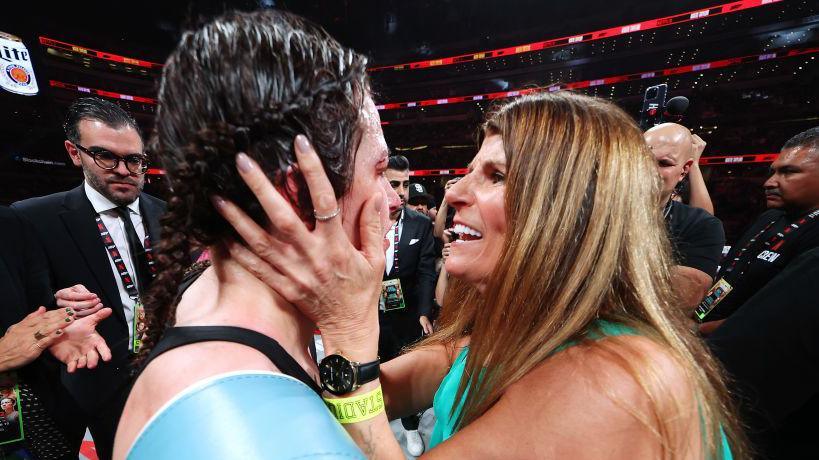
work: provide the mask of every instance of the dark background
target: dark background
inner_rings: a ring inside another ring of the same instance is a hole
[[[599,30],[721,5],[723,0],[659,2],[639,1],[399,0],[218,1],[146,1],[134,2],[76,2],[55,4],[36,2],[23,6],[5,5],[0,13],[0,30],[20,37],[31,53],[40,92],[38,96],[21,96],[0,90],[0,204],[72,188],[82,180],[80,171],[72,167],[63,147],[61,124],[67,105],[83,93],[50,86],[50,80],[136,96],[155,97],[160,67],[141,67],[90,57],[80,51],[59,49],[40,44],[41,36],[96,50],[161,64],[184,30],[228,9],[282,8],[303,15],[320,24],[343,43],[368,56],[373,68],[490,50]],[[777,152],[787,138],[818,124],[819,67],[814,56],[819,55],[819,1],[786,1],[641,32],[504,57],[418,70],[371,71],[377,104],[480,94],[601,78],[759,54],[806,48],[812,52],[793,57],[748,62],[725,68],[597,86],[580,91],[612,99],[637,117],[646,87],[668,82],[670,97],[684,95],[692,101],[683,121],[709,143],[704,156],[727,156]],[[463,168],[475,154],[478,128],[492,100],[382,111],[383,130],[392,151],[408,156],[413,170]],[[764,206],[761,186],[770,164],[743,162],[702,167],[730,244]],[[147,134],[151,129],[154,105],[120,100],[121,105],[133,113]],[[417,176],[440,200],[445,175]],[[150,192],[163,195],[162,175],[150,175]]]

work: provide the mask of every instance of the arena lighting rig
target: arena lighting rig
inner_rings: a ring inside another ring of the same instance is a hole
[[[375,106],[379,111],[442,105],[517,97],[522,95],[545,91],[552,92],[562,90],[574,90],[600,86],[608,86],[620,83],[646,79],[667,77],[730,67],[774,59],[781,59],[819,53],[819,47],[797,48],[768,53],[735,57],[701,63],[663,69],[639,72],[595,79],[508,91],[405,102],[386,103]],[[100,89],[86,87],[50,79],[49,84],[53,87],[87,93],[115,99],[119,99],[150,104],[156,104],[156,99],[119,93]]]
[[[547,49],[582,43],[656,29],[717,16],[737,13],[742,11],[780,2],[783,0],[743,0],[723,4],[701,9],[624,25],[616,26],[605,29],[509,47],[487,51],[476,52],[431,60],[426,60],[394,65],[369,68],[369,72],[397,71],[416,70],[465,63],[539,51]]]
[[[414,101],[385,103],[375,106],[379,110],[391,110],[451,104],[517,97],[522,95],[543,92],[551,92],[563,90],[574,90],[600,86],[606,86],[639,80],[668,77],[684,74],[724,68],[774,59],[779,59],[819,53],[819,47],[810,47],[806,48],[795,48],[773,52],[742,56],[657,70],[650,70],[628,74],[536,87],[532,87],[508,91]]]

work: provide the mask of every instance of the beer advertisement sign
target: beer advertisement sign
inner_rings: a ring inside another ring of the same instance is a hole
[[[34,73],[29,52],[25,46],[19,38],[13,35],[0,31],[0,87],[10,92],[23,95],[36,95],[39,91],[36,79]]]

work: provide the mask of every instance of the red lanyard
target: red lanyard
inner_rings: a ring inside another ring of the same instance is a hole
[[[95,218],[101,238],[111,259],[114,263],[123,285],[129,297],[134,300],[139,299],[139,293],[131,276],[128,271],[116,245],[111,237],[107,228],[99,215]],[[146,259],[151,272],[152,277],[156,275],[156,270],[153,259],[149,235],[146,232],[146,236],[144,240],[144,246]],[[132,252],[136,252],[135,248],[132,248]],[[132,261],[133,265],[139,262]]]
[[[394,273],[397,273],[399,268],[399,242],[400,238],[399,231],[399,226],[402,222],[403,214],[399,219],[394,226],[394,239],[393,250],[394,254],[393,267]]]
[[[791,224],[787,226],[780,232],[774,234],[767,240],[762,243],[772,251],[776,251],[782,247],[785,243],[787,238],[814,221],[815,217],[819,216],[819,210],[815,210]],[[747,244],[738,251],[736,255],[730,262],[724,271],[726,275],[730,273],[735,269],[738,262],[749,249],[756,247],[760,237],[766,232],[779,220],[785,216],[783,215],[778,218],[771,221],[759,232],[749,240]],[[743,268],[741,275],[753,259],[749,259]]]

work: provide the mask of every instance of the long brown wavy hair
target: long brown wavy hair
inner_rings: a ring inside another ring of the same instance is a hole
[[[462,427],[478,418],[497,402],[507,388],[538,366],[567,341],[591,343],[585,337],[596,320],[603,319],[627,325],[666,348],[688,377],[699,405],[706,458],[721,458],[721,427],[725,431],[735,457],[744,459],[746,442],[731,405],[721,370],[702,343],[689,330],[674,303],[669,272],[672,264],[669,241],[659,207],[660,182],[654,162],[634,121],[618,107],[603,100],[567,92],[524,96],[499,108],[486,122],[483,133],[501,135],[507,162],[505,205],[507,232],[501,255],[483,291],[454,279],[447,294],[438,332],[425,343],[453,344],[461,337],[471,336],[465,374],[481,378],[463,378],[455,401],[468,394],[458,423]],[[661,440],[665,457],[678,457],[679,438],[673,438],[672,421],[663,418],[660,402],[669,398],[668,392],[655,390],[656,377],[662,374],[650,360],[636,352],[613,358],[628,370],[648,396],[655,413],[655,422],[643,421]]]
[[[319,27],[294,15],[270,10],[247,13],[228,13],[184,35],[164,66],[158,98],[158,110],[151,148],[165,170],[171,191],[166,214],[162,221],[162,238],[158,248],[159,273],[146,297],[148,336],[141,350],[141,358],[148,354],[165,329],[174,323],[177,291],[193,250],[211,245],[227,237],[237,237],[233,229],[213,208],[209,198],[216,194],[231,200],[259,223],[264,224],[264,211],[237,173],[235,159],[237,152],[244,152],[256,161],[274,184],[281,185],[288,166],[294,166],[298,195],[289,197],[304,219],[312,219],[312,205],[306,184],[297,169],[293,144],[296,135],[304,134],[316,148],[337,197],[344,195],[351,185],[355,153],[361,138],[361,112],[369,86],[366,74],[366,59],[341,45]]]

